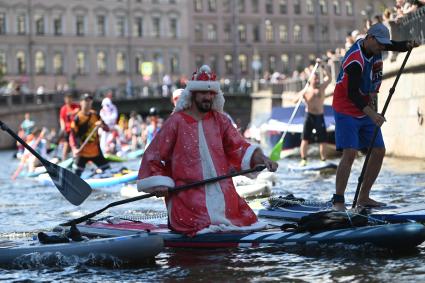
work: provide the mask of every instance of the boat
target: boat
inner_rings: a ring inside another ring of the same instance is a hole
[[[254,232],[244,231],[210,233],[202,234],[190,237],[170,231],[165,224],[156,224],[137,222],[127,220],[117,221],[116,218],[112,221],[92,221],[77,225],[78,230],[84,235],[92,237],[113,237],[133,234],[137,232],[142,233],[150,232],[158,235],[163,238],[165,247],[176,248],[222,248],[278,246],[301,246],[319,244],[347,244],[360,245],[368,243],[379,247],[393,249],[404,249],[413,248],[421,244],[425,239],[425,226],[418,223],[406,223],[379,225],[323,231],[318,233],[300,232],[286,232],[276,228],[262,230]]]
[[[36,177],[47,172],[46,168],[43,166],[39,166],[38,168],[37,166],[33,172],[21,172],[19,176],[24,177]],[[69,158],[56,164],[64,168],[70,168],[73,162],[73,158]],[[53,161],[52,161],[50,162],[57,163]]]
[[[95,256],[108,256],[130,262],[135,263],[152,261],[153,258],[163,250],[163,238],[154,234],[144,232],[144,233],[114,237],[94,239],[90,239],[79,242],[75,242],[51,244],[42,244],[38,241],[33,240],[24,242],[10,241],[0,241],[0,265],[12,265],[18,261],[28,256],[33,256],[59,253],[65,256],[76,256],[80,257]]]
[[[107,187],[110,187],[134,181],[137,179],[138,173],[137,171],[128,171],[124,173],[108,174],[102,175],[95,177],[83,177],[84,180],[89,184],[92,189],[99,189]],[[41,174],[37,179],[41,185],[47,185],[52,186],[54,185],[49,175],[47,174]]]
[[[281,219],[293,221],[297,221],[303,217],[320,211],[331,210],[332,206],[331,202],[300,201],[274,197],[271,201],[272,205],[266,205],[266,208],[258,210],[258,216],[276,219]],[[388,206],[373,209],[369,209],[369,218],[381,221],[396,223],[412,221],[425,222],[425,205],[414,205],[406,207]],[[349,207],[352,206],[348,204],[345,206]]]
[[[138,150],[126,152],[126,153],[120,155],[118,154],[104,154],[105,157],[108,161],[113,162],[123,162],[136,159],[141,157],[143,155],[144,151],[144,149],[138,149]]]

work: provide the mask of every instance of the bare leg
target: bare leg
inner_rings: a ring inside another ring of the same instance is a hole
[[[372,200],[369,196],[371,188],[375,181],[381,169],[383,160],[385,155],[385,148],[373,148],[371,154],[370,158],[367,165],[361,188],[358,199],[358,205],[380,205],[376,201]]]
[[[69,150],[69,143],[67,142],[63,142],[62,160],[66,160],[67,159],[67,155]]]
[[[308,144],[308,140],[304,140],[304,138],[301,142],[300,149],[301,158],[304,159],[308,158],[307,157]]]
[[[325,148],[325,144],[324,143],[320,143],[319,145],[319,149],[321,160],[326,160]]]
[[[349,149],[345,149],[343,150],[343,154],[337,169],[336,176],[336,194],[342,196],[344,196],[349,177],[351,172],[351,168],[357,153],[357,150],[350,148]],[[343,203],[339,204],[339,203],[334,207],[337,209],[341,209],[345,208]]]

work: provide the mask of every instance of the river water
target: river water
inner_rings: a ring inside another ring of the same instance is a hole
[[[0,267],[0,280],[12,282],[25,281],[38,281],[109,282],[113,281],[128,282],[172,282],[176,281],[195,282],[333,282],[420,282],[425,280],[425,243],[415,250],[398,254],[385,250],[374,249],[367,246],[324,246],[312,248],[291,249],[273,248],[189,250],[166,250],[158,255],[154,264],[143,266],[123,266],[119,268],[109,265],[99,265],[84,259],[57,258],[5,269]],[[44,187],[29,179],[19,179],[13,182],[8,178],[17,165],[10,151],[1,151],[0,156],[1,163],[0,178],[0,239],[20,239],[33,236],[38,231],[48,231],[58,224],[101,208],[110,203],[121,199],[120,194],[115,192],[95,192],[79,207],[75,207],[67,202],[54,187]],[[371,193],[375,199],[392,204],[402,205],[423,203],[425,192],[425,162],[421,160],[407,160],[387,157],[380,175]],[[282,160],[277,173],[280,181],[273,189],[273,193],[282,195],[292,193],[299,197],[324,201],[330,199],[334,189],[335,176],[295,173],[288,170],[288,165],[298,160]],[[138,202],[131,203],[109,209],[108,214],[121,214],[163,211],[164,205],[160,199],[149,199]],[[363,164],[363,157],[355,161],[349,182],[346,199],[352,199],[357,185],[357,178]],[[131,168],[138,168],[138,161],[125,165]],[[252,203],[257,208],[259,200]]]

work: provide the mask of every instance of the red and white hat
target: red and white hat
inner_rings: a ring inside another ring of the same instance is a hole
[[[191,107],[191,96],[193,91],[210,91],[216,93],[213,102],[212,109],[223,113],[224,102],[225,102],[223,94],[220,88],[220,83],[216,80],[216,76],[208,65],[203,65],[198,71],[193,73],[192,79],[188,81],[186,87],[178,100],[175,110],[175,112],[182,111]]]

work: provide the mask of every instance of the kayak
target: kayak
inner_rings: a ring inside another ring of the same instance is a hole
[[[332,209],[332,204],[329,202],[305,202],[289,201],[283,206],[269,206],[264,209],[260,209],[257,216],[278,219],[282,219],[294,221],[298,220],[305,216],[321,211]],[[379,208],[369,209],[370,211],[369,218],[395,223],[412,221],[425,222],[425,205],[413,205],[408,207],[387,206]],[[350,208],[350,205],[346,206]]]
[[[165,224],[154,224],[121,220],[123,221],[97,222],[91,222],[77,225],[78,230],[84,235],[94,237],[113,237],[133,234],[137,232],[144,233],[143,231],[153,232],[163,238],[165,247],[192,248],[221,248],[244,247],[273,246],[287,246],[321,244],[336,244],[338,243],[355,245],[369,243],[381,247],[393,249],[402,249],[415,247],[422,243],[425,239],[425,226],[417,223],[412,223],[390,224],[333,230],[329,230],[317,233],[284,232],[279,229],[268,229],[255,232],[243,232],[239,231],[231,232],[209,233],[198,235],[194,237],[190,237],[170,231]]]
[[[138,158],[142,156],[144,152],[144,149],[137,149],[139,150],[132,151],[127,153],[123,155],[107,154],[104,155],[107,160],[111,162],[123,162],[131,160]]]
[[[28,256],[59,253],[66,256],[77,256],[82,257],[89,256],[102,256],[106,255],[126,261],[133,262],[140,262],[152,260],[158,254],[163,250],[163,239],[157,235],[145,233],[115,237],[86,240],[81,242],[74,242],[54,244],[42,244],[37,241],[20,242],[10,241],[0,241],[0,265],[10,265],[23,257]]]
[[[127,183],[133,181],[137,180],[138,172],[134,171],[130,171],[126,174],[116,174],[115,176],[107,177],[89,178],[87,179],[83,178],[90,186],[93,189],[98,189],[106,187],[114,186]],[[38,176],[38,181],[43,185],[54,185],[49,175],[47,174],[40,174],[42,175]]]
[[[315,163],[308,164],[304,166],[293,165],[289,165],[288,168],[289,170],[299,172],[320,171],[318,172],[329,171],[334,171],[337,169],[337,165],[331,162],[313,162]]]

